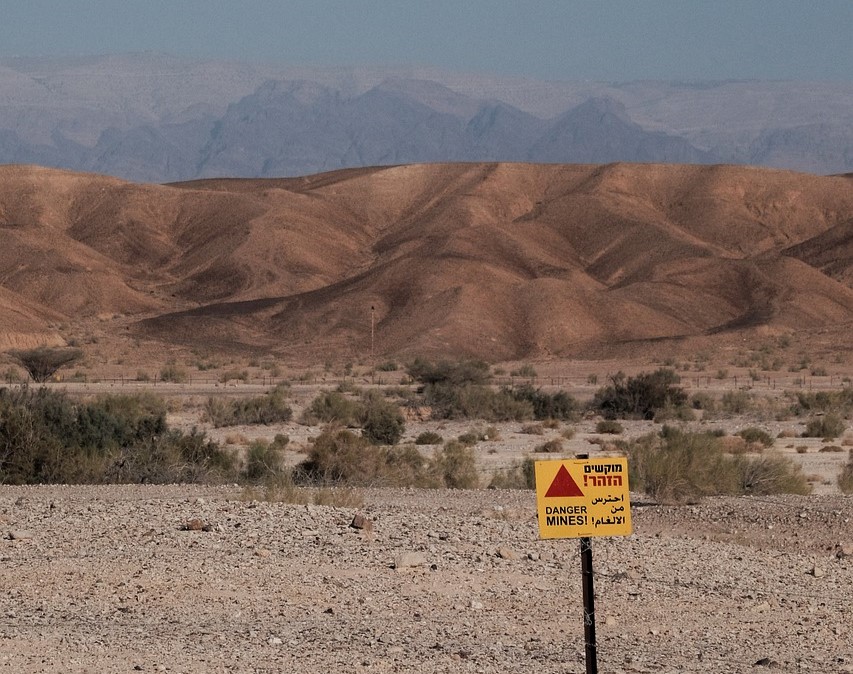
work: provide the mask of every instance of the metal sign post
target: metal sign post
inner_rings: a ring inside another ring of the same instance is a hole
[[[583,599],[584,607],[584,627],[586,674],[598,674],[594,598],[594,582],[592,552],[592,539],[584,536],[580,541]]]
[[[576,460],[539,461],[535,463],[538,520],[541,538],[580,538],[586,674],[598,674],[594,600],[594,580],[591,539],[595,536],[626,536],[632,534],[627,459],[610,457],[591,459],[586,455],[578,455]]]

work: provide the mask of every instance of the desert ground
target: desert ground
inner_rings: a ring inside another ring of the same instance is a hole
[[[268,501],[259,490],[236,485],[0,486],[0,555],[4,590],[0,594],[0,668],[23,674],[39,672],[585,672],[579,545],[576,540],[539,540],[533,492],[506,490],[359,489],[346,492],[330,506]],[[848,452],[820,451],[831,442],[801,436],[803,418],[771,419],[745,416],[690,421],[692,428],[723,427],[728,434],[758,424],[776,438],[773,449],[801,464],[814,490],[810,496],[716,497],[685,506],[657,505],[642,493],[632,493],[633,535],[593,539],[599,670],[610,672],[853,672],[853,646],[848,608],[853,596],[853,497],[840,495],[835,481]],[[122,382],[49,384],[79,397],[108,392],[155,391],[170,401],[169,425],[186,430],[197,428],[238,451],[252,440],[288,434],[288,462],[302,461],[306,444],[323,429],[298,422],[301,411],[319,391],[338,385],[330,373],[325,381],[294,381],[289,394],[297,420],[284,424],[214,428],[204,420],[203,403],[210,396],[245,397],[262,393],[269,384],[208,380],[185,384]],[[592,417],[531,435],[517,422],[496,423],[497,436],[475,446],[482,483],[570,425],[575,432],[561,456],[607,451]],[[429,429],[450,439],[485,422],[408,419],[404,442]],[[586,380],[587,363],[559,382],[581,399],[597,388]],[[362,387],[396,385],[403,373],[356,374]],[[784,385],[750,380],[753,395],[784,401]],[[623,421],[626,439],[660,429],[659,422]],[[697,378],[682,381],[720,395],[735,382]],[[815,377],[810,386],[838,387],[827,378]],[[540,384],[551,387],[549,370],[541,364]],[[370,521],[366,528],[351,527],[356,514]]]
[[[585,672],[580,567],[577,540],[539,540],[531,492],[366,490],[359,508],[256,502],[238,486],[47,486],[0,488],[0,511],[3,588],[0,598],[0,668],[23,674],[38,672]],[[710,499],[688,508],[653,505],[636,493],[633,497],[634,532],[630,537],[596,538],[593,543],[599,666],[601,672],[853,672],[849,606],[853,598],[853,501],[837,496]],[[371,520],[372,530],[350,527],[356,513]],[[204,524],[204,530],[185,530],[194,519]]]

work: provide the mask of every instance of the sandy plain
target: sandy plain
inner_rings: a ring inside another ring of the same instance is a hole
[[[531,491],[359,489],[360,504],[348,508],[252,500],[258,495],[238,486],[137,486],[0,486],[0,670],[25,674],[48,672],[566,672],[585,672],[579,548],[576,540],[540,540]],[[691,506],[660,506],[639,493],[632,494],[634,534],[594,540],[599,670],[603,672],[853,672],[853,646],[849,607],[853,594],[853,497],[839,495],[835,480],[848,452],[820,452],[828,444],[818,439],[780,437],[773,448],[801,464],[813,485],[814,495],[755,498],[709,498]],[[304,457],[298,449],[321,429],[297,423],[214,429],[205,424],[200,408],[208,395],[246,396],[263,391],[263,385],[198,383],[152,387],[170,401],[170,424],[184,429],[199,427],[224,444],[288,433],[293,463]],[[522,432],[520,423],[495,424],[499,438],[478,443],[477,454],[484,485],[494,470],[511,464],[565,426],[535,436]],[[730,434],[747,425],[760,425],[775,436],[800,434],[804,420],[765,421],[744,417],[691,422],[696,427],[723,425]],[[563,455],[601,452],[593,417],[571,425],[575,432]],[[406,439],[430,429],[449,439],[484,423],[408,420]],[[330,382],[293,384],[290,395],[297,416],[319,389],[335,386]],[[64,384],[74,395],[135,390],[143,384]],[[624,438],[660,429],[654,422],[626,422]],[[350,527],[356,513],[371,520],[370,531]],[[185,530],[196,519],[205,529]],[[581,398],[587,383],[572,389]]]

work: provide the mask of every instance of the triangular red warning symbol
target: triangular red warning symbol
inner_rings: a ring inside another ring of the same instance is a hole
[[[547,492],[544,497],[583,497],[584,495],[568,471],[565,465],[562,463],[559,469]]]

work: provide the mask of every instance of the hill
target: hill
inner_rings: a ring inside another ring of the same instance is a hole
[[[653,344],[727,343],[760,334],[842,335],[835,348],[849,348],[853,311],[850,246],[853,217],[852,179],[730,166],[662,165],[548,165],[491,163],[414,165],[346,170],[298,178],[209,180],[167,185],[132,184],[112,178],[25,166],[0,166],[0,221],[4,244],[0,252],[1,328],[7,343],[65,338],[85,323],[104,342],[133,339],[217,352],[270,352],[308,359],[351,358],[371,353],[371,320],[375,320],[374,350],[377,356],[465,355],[494,360],[642,353]]]

